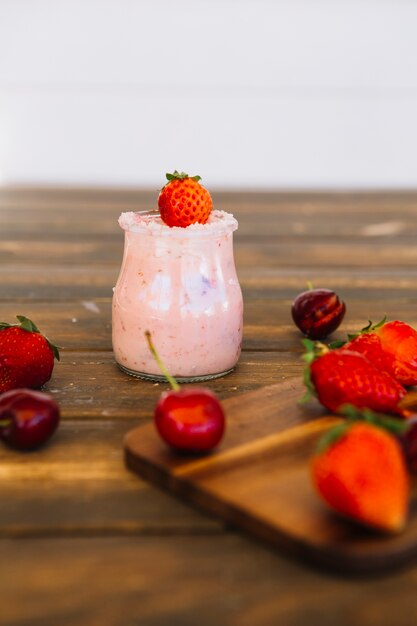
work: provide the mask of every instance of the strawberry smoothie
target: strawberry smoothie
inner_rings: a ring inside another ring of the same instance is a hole
[[[184,228],[166,226],[156,210],[147,212],[123,213],[118,221],[125,234],[125,247],[122,267],[113,295],[113,347],[117,363],[124,371],[135,376],[159,380],[163,378],[146,342],[145,331],[149,330],[156,348],[171,374],[183,381],[202,380],[220,376],[230,371],[238,360],[241,348],[243,304],[241,291],[235,269],[233,254],[233,231],[237,229],[237,221],[232,215],[221,211],[213,211],[205,224],[196,223]]]

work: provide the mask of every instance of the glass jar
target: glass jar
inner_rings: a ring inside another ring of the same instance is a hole
[[[118,223],[125,231],[125,247],[121,270],[113,295],[112,328],[113,348],[117,364],[127,373],[137,377],[160,381],[164,379],[149,349],[144,333],[149,330],[155,346],[166,367],[179,381],[188,382],[208,380],[229,373],[238,361],[241,352],[243,306],[242,295],[235,268],[233,253],[233,231],[237,229],[237,222],[233,216],[221,211],[213,211],[207,224],[194,224],[186,228],[170,228],[162,222],[157,211],[122,213]]]

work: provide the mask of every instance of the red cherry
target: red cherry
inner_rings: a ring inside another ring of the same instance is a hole
[[[37,448],[48,440],[57,428],[60,417],[59,405],[49,396],[43,393],[26,389],[15,389],[4,393],[0,397],[0,436],[3,441],[12,447],[21,450],[27,450]]]
[[[171,386],[171,390],[162,394],[155,408],[154,417],[155,425],[159,434],[166,443],[179,451],[202,452],[210,450],[218,444],[223,435],[225,427],[225,416],[219,400],[211,390],[203,387],[187,387],[181,388],[175,379],[170,374],[161,360],[152,342],[150,333],[146,330],[145,335],[150,349],[159,367]]]
[[[163,393],[155,408],[154,418],[156,427],[161,437],[172,447],[179,450],[200,452],[210,450],[218,444],[222,437],[225,426],[225,416],[219,400],[209,389],[201,387],[191,388],[185,387],[175,391],[171,390]]]
[[[345,304],[334,291],[327,289],[311,289],[299,294],[295,299],[292,305],[291,311],[293,319],[298,328],[310,339],[323,339],[336,330],[342,321],[345,314],[346,308]]]
[[[402,436],[400,440],[402,444],[406,460],[410,471],[416,474],[417,470],[417,417],[413,417],[408,420],[409,428]]]

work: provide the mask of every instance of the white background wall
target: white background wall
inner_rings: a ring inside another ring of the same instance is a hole
[[[164,172],[177,168],[202,175],[206,186],[239,187],[417,187],[417,0],[0,0],[0,179],[7,183],[138,185],[161,185]]]

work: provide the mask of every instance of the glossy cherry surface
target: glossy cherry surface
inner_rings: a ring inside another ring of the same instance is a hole
[[[45,443],[55,431],[59,423],[60,417],[60,410],[58,404],[47,394],[27,389],[15,389],[0,395],[0,436],[3,441],[12,447],[21,450],[27,450],[36,448]]]
[[[417,471],[417,417],[413,417],[408,420],[409,428],[404,435],[400,438],[409,469],[415,474]]]
[[[298,328],[310,339],[323,339],[336,330],[342,321],[345,314],[346,308],[345,304],[334,291],[327,289],[311,289],[299,294],[295,299],[292,305],[291,311],[293,319]]]
[[[168,445],[178,450],[194,452],[201,452],[210,450],[218,444],[223,435],[225,427],[225,416],[220,402],[214,393],[204,387],[182,387],[177,390],[173,390],[163,393],[155,408],[154,418],[156,427],[160,435]]]

